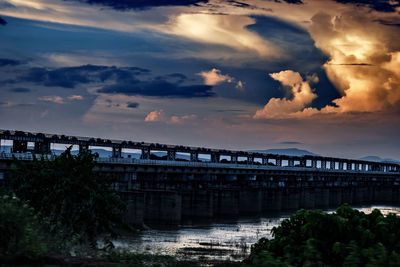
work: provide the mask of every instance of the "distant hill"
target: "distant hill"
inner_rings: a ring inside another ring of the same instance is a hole
[[[287,155],[292,156],[302,156],[307,155],[318,156],[318,154],[313,153],[306,150],[303,150],[295,148],[288,148],[284,149],[276,149],[258,150],[252,150],[248,152],[255,152],[269,154]]]
[[[400,161],[395,160],[390,158],[387,158],[383,159],[377,156],[367,156],[365,157],[359,158],[359,160],[371,161],[375,162],[392,163],[400,164]]]

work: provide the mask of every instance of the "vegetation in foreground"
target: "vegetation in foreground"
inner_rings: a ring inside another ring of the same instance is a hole
[[[281,225],[272,230],[273,238],[269,240],[265,238],[260,239],[252,248],[250,256],[243,262],[243,266],[400,266],[400,217],[393,214],[385,216],[376,208],[370,215],[354,209],[345,204],[337,209],[336,213],[328,213],[321,211],[300,210],[289,219],[284,220]]]

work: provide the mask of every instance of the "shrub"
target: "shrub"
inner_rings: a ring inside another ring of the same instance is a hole
[[[249,258],[243,262],[243,266],[351,266],[400,266],[400,218],[392,213],[384,217],[378,209],[367,215],[345,204],[338,208],[336,212],[331,214],[319,211],[300,210],[289,219],[282,221],[281,225],[272,229],[273,238],[270,240],[263,238],[253,245]]]
[[[43,237],[39,229],[38,219],[33,209],[17,198],[5,195],[0,197],[0,261],[3,262],[34,261],[40,258],[44,254],[46,253],[46,246],[42,241]]]

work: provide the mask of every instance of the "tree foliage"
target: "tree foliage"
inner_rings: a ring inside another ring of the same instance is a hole
[[[338,208],[336,213],[328,213],[321,211],[300,210],[289,219],[282,221],[281,225],[272,229],[273,238],[269,240],[265,238],[260,239],[252,248],[250,257],[244,261],[243,266],[400,266],[400,218],[394,214],[390,214],[385,217],[379,210],[375,209],[372,213],[368,214],[356,210],[345,204]]]
[[[40,230],[38,218],[33,209],[15,197],[11,197],[7,195],[0,196],[0,262],[14,262],[30,260],[31,261],[38,259],[45,253],[47,248],[43,242],[42,243],[43,236]]]
[[[94,171],[95,163],[95,155],[88,152],[77,155],[71,155],[71,147],[51,161],[43,157],[39,159],[35,158],[31,161],[23,161],[15,160],[16,166],[12,173],[13,181],[13,189],[16,195],[22,199],[29,201],[29,204],[49,222],[50,227],[49,231],[64,240],[76,239],[82,243],[88,242],[95,247],[97,239],[100,235],[107,238],[116,236],[116,229],[124,225],[120,215],[125,211],[126,207],[112,187],[115,178]]]

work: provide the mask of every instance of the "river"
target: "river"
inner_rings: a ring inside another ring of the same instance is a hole
[[[114,242],[116,246],[125,248],[135,252],[165,255],[170,255],[182,260],[194,260],[204,262],[215,262],[227,260],[236,261],[244,259],[250,252],[251,245],[258,241],[262,237],[271,238],[271,232],[272,228],[279,225],[282,220],[290,217],[290,214],[280,214],[282,215],[268,216],[257,218],[246,218],[228,221],[222,221],[205,224],[189,222],[175,229],[149,229],[141,231],[138,235],[123,237]],[[358,209],[366,213],[370,212],[376,208],[380,209],[383,214],[394,213],[400,215],[400,207],[384,206],[373,206],[369,207],[359,207]],[[330,213],[334,210],[326,210]]]

